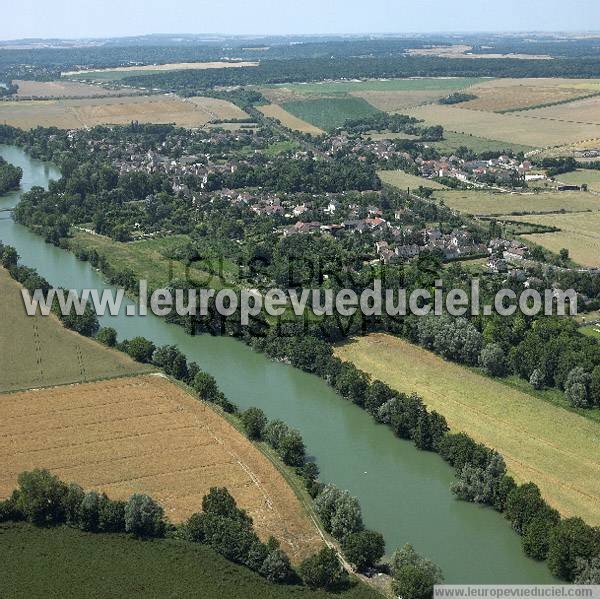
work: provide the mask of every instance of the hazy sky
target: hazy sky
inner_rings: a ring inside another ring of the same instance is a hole
[[[2,0],[0,27],[0,39],[14,39],[32,37],[65,37],[70,38],[135,35],[153,33],[196,33],[259,34],[401,32],[480,31],[534,31],[600,30],[600,0],[276,0]]]

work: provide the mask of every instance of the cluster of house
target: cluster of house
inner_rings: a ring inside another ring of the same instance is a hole
[[[465,160],[454,155],[436,160],[425,160],[420,157],[415,160],[422,176],[427,178],[436,177],[451,177],[463,182],[472,182],[487,175],[492,175],[498,183],[504,181],[508,182],[516,177],[525,181],[543,179],[545,175],[537,171],[533,171],[531,162],[527,160],[520,161],[514,158],[504,155],[488,160]]]
[[[491,239],[487,246],[489,257],[487,264],[490,271],[495,272],[509,272],[509,262],[521,260],[527,257],[528,249],[525,245],[515,240],[509,240],[501,238]]]

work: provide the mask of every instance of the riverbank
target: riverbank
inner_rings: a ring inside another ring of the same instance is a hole
[[[427,407],[445,415],[452,432],[465,432],[478,441],[502,454],[511,473],[520,482],[536,482],[548,502],[565,516],[580,516],[592,526],[600,523],[600,424],[515,389],[458,364],[444,360],[435,354],[397,337],[385,334],[371,334],[353,340],[336,348],[336,355],[401,392],[415,392],[422,396]]]

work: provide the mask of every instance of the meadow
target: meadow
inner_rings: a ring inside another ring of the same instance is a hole
[[[595,267],[600,267],[600,211],[591,213],[559,214],[515,217],[515,220],[561,228],[558,232],[539,234],[528,234],[524,237],[553,252],[557,253],[563,248],[569,249],[569,258],[582,266]]]
[[[96,380],[104,378],[129,375],[140,372],[147,372],[149,368],[134,361],[123,353],[111,349],[65,328],[55,316],[27,316],[21,295],[21,287],[11,279],[6,270],[0,268],[0,295],[3,299],[3,324],[0,330],[0,355],[2,355],[2,375],[0,379],[0,392],[39,387]]]
[[[246,599],[250,597],[269,599],[285,599],[290,598],[323,599],[336,597],[340,599],[374,599],[381,596],[365,585],[357,584],[347,591],[331,594],[321,591],[311,591],[305,586],[273,584],[246,568],[232,563],[205,546],[171,539],[141,541],[126,535],[88,533],[65,527],[52,529],[36,528],[26,524],[0,524],[0,555],[3,565],[3,575],[0,579],[0,595],[5,599],[30,599],[35,596],[53,599],[161,599],[168,597],[183,599],[204,598]]]
[[[263,113],[266,117],[272,118],[278,121],[287,128],[317,136],[322,134],[325,132],[316,126],[301,119],[283,109],[280,105],[274,104],[267,104],[269,105],[259,106],[258,110]]]
[[[162,375],[146,375],[84,384],[25,391],[4,395],[0,404],[0,454],[3,466],[0,476],[0,497],[6,498],[16,486],[18,473],[38,467],[46,468],[63,480],[76,482],[86,489],[106,492],[111,498],[124,500],[136,492],[149,494],[164,507],[166,516],[173,522],[181,522],[200,509],[202,498],[212,486],[226,486],[242,508],[247,510],[261,539],[265,542],[271,535],[278,539],[292,561],[297,563],[320,548],[322,541],[318,531],[284,478],[267,457],[209,405],[198,400]]]
[[[219,99],[199,97],[184,100],[170,95],[156,95],[152,96],[131,96],[81,99],[16,101],[7,101],[0,103],[0,122],[24,129],[29,129],[39,126],[66,129],[91,127],[101,124],[129,124],[132,120],[144,123],[173,123],[180,126],[193,128],[202,126],[215,119],[247,118],[247,114],[233,104]]]
[[[392,171],[378,171],[377,174],[384,183],[397,187],[403,190],[410,188],[412,191],[420,186],[438,190],[447,189],[445,186],[437,182],[426,178],[413,175],[400,170],[396,170]]]
[[[282,108],[297,117],[312,124],[322,130],[331,130],[342,126],[348,119],[357,119],[381,112],[362,98],[348,97],[339,98],[324,98],[285,102]]]
[[[464,431],[480,442],[499,451],[505,458],[509,472],[521,482],[532,481],[538,485],[547,501],[565,516],[580,516],[593,525],[600,525],[600,423],[546,401],[540,396],[482,375],[476,371],[445,360],[434,354],[398,338],[384,334],[373,334],[354,340],[336,349],[336,355],[344,360],[353,362],[359,369],[403,392],[415,392],[422,396],[426,405],[444,415],[452,431]]]
[[[512,193],[496,192],[476,189],[477,190],[439,190],[434,193],[434,199],[443,200],[444,204],[451,208],[467,214],[476,215],[508,215],[515,214],[565,212],[579,212],[600,210],[600,197],[590,193],[573,191],[567,192]]]
[[[578,185],[587,184],[590,191],[600,192],[600,170],[584,169],[578,169],[578,170],[571,172],[558,175],[556,178],[561,184]]]
[[[417,117],[432,125],[441,125],[447,130],[479,137],[537,147],[545,147],[570,144],[582,140],[600,137],[600,124],[592,124],[561,120],[542,119],[532,113],[536,111],[503,114],[460,108],[461,104],[454,106],[432,104],[406,110],[408,114]],[[566,109],[570,104],[553,108]]]

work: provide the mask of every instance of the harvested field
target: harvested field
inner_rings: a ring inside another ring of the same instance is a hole
[[[463,431],[503,454],[510,472],[520,481],[533,481],[538,485],[548,502],[566,516],[581,516],[591,525],[600,525],[600,424],[529,394],[454,363],[448,362],[432,353],[398,338],[383,334],[370,334],[336,349],[336,355],[403,392],[416,392],[422,396],[427,406],[444,415],[453,431]]]
[[[15,486],[19,472],[37,467],[47,468],[65,481],[75,481],[85,488],[105,492],[112,498],[125,499],[135,492],[150,494],[163,506],[170,521],[180,522],[201,509],[202,498],[212,486],[225,486],[253,519],[259,536],[265,541],[273,534],[295,563],[319,549],[321,540],[317,530],[281,474],[257,448],[214,410],[162,376],[148,375],[101,382],[8,394],[0,397],[0,454],[3,466],[0,476],[0,497],[7,497]]]
[[[564,104],[531,110],[526,113],[528,117],[535,118],[551,122],[558,121],[574,125],[600,125],[600,96],[596,94],[595,96],[580,100]],[[586,136],[591,138],[591,135]]]
[[[260,106],[257,108],[267,117],[275,119],[287,128],[317,136],[323,134],[323,130],[293,115],[285,110],[280,106],[276,104],[268,104],[270,105]]]
[[[60,100],[0,102],[0,121],[13,126],[28,129],[38,126],[55,127],[66,129],[91,127],[101,124],[127,124],[133,121],[148,123],[171,123],[186,127],[200,127],[214,119],[247,118],[247,114],[229,102],[220,99],[198,97],[185,100],[170,95],[157,95],[153,96],[131,96],[97,99]]]
[[[8,274],[6,270],[0,268],[0,295],[3,307],[2,325],[0,329],[0,353],[2,357],[0,381],[0,392],[36,387],[88,381],[110,377],[131,375],[140,372],[147,372],[150,368],[134,361],[123,353],[113,350],[63,327],[55,316],[27,316],[23,304],[20,287]]]
[[[393,171],[378,171],[377,173],[381,180],[385,183],[399,188],[405,190],[408,188],[415,189],[421,186],[439,190],[443,189],[447,189],[445,186],[435,181],[425,178],[413,175],[400,170]]]
[[[544,84],[538,85],[536,80],[527,79],[522,81],[518,80],[510,80],[514,83],[508,86],[506,80],[496,80],[474,86],[469,91],[478,97],[475,99],[461,104],[462,108],[496,112],[503,112],[527,109],[547,104],[568,102],[597,93],[599,90],[569,87],[559,79],[555,85],[549,85],[545,79]]]
[[[515,218],[515,220],[561,228],[559,232],[539,234],[529,234],[524,237],[556,253],[563,248],[568,249],[570,258],[580,265],[592,267],[600,267],[600,212],[592,213],[560,214],[527,216]]]
[[[22,98],[74,98],[104,96],[116,96],[131,95],[133,90],[117,90],[84,83],[69,81],[27,81],[17,80],[13,82],[18,85],[18,90],[17,97]]]
[[[442,105],[428,105],[406,110],[408,114],[424,120],[431,125],[442,125],[447,130],[485,138],[537,147],[545,147],[569,144],[585,139],[600,138],[600,125],[535,118],[532,110],[520,113],[500,114]],[[554,108],[565,108],[571,104]]]
[[[214,61],[210,62],[178,63],[173,63],[158,65],[149,65],[109,68],[86,71],[71,71],[62,73],[62,76],[88,80],[117,80],[131,76],[157,74],[165,71],[188,70],[202,70],[220,68],[233,68],[257,66],[258,62],[245,62]]]
[[[448,207],[468,214],[479,215],[500,215],[534,213],[546,213],[563,211],[570,212],[579,212],[600,210],[600,197],[590,193],[580,192],[565,192],[515,193],[496,193],[484,190],[442,190],[435,192],[434,197],[439,200],[443,200]]]

